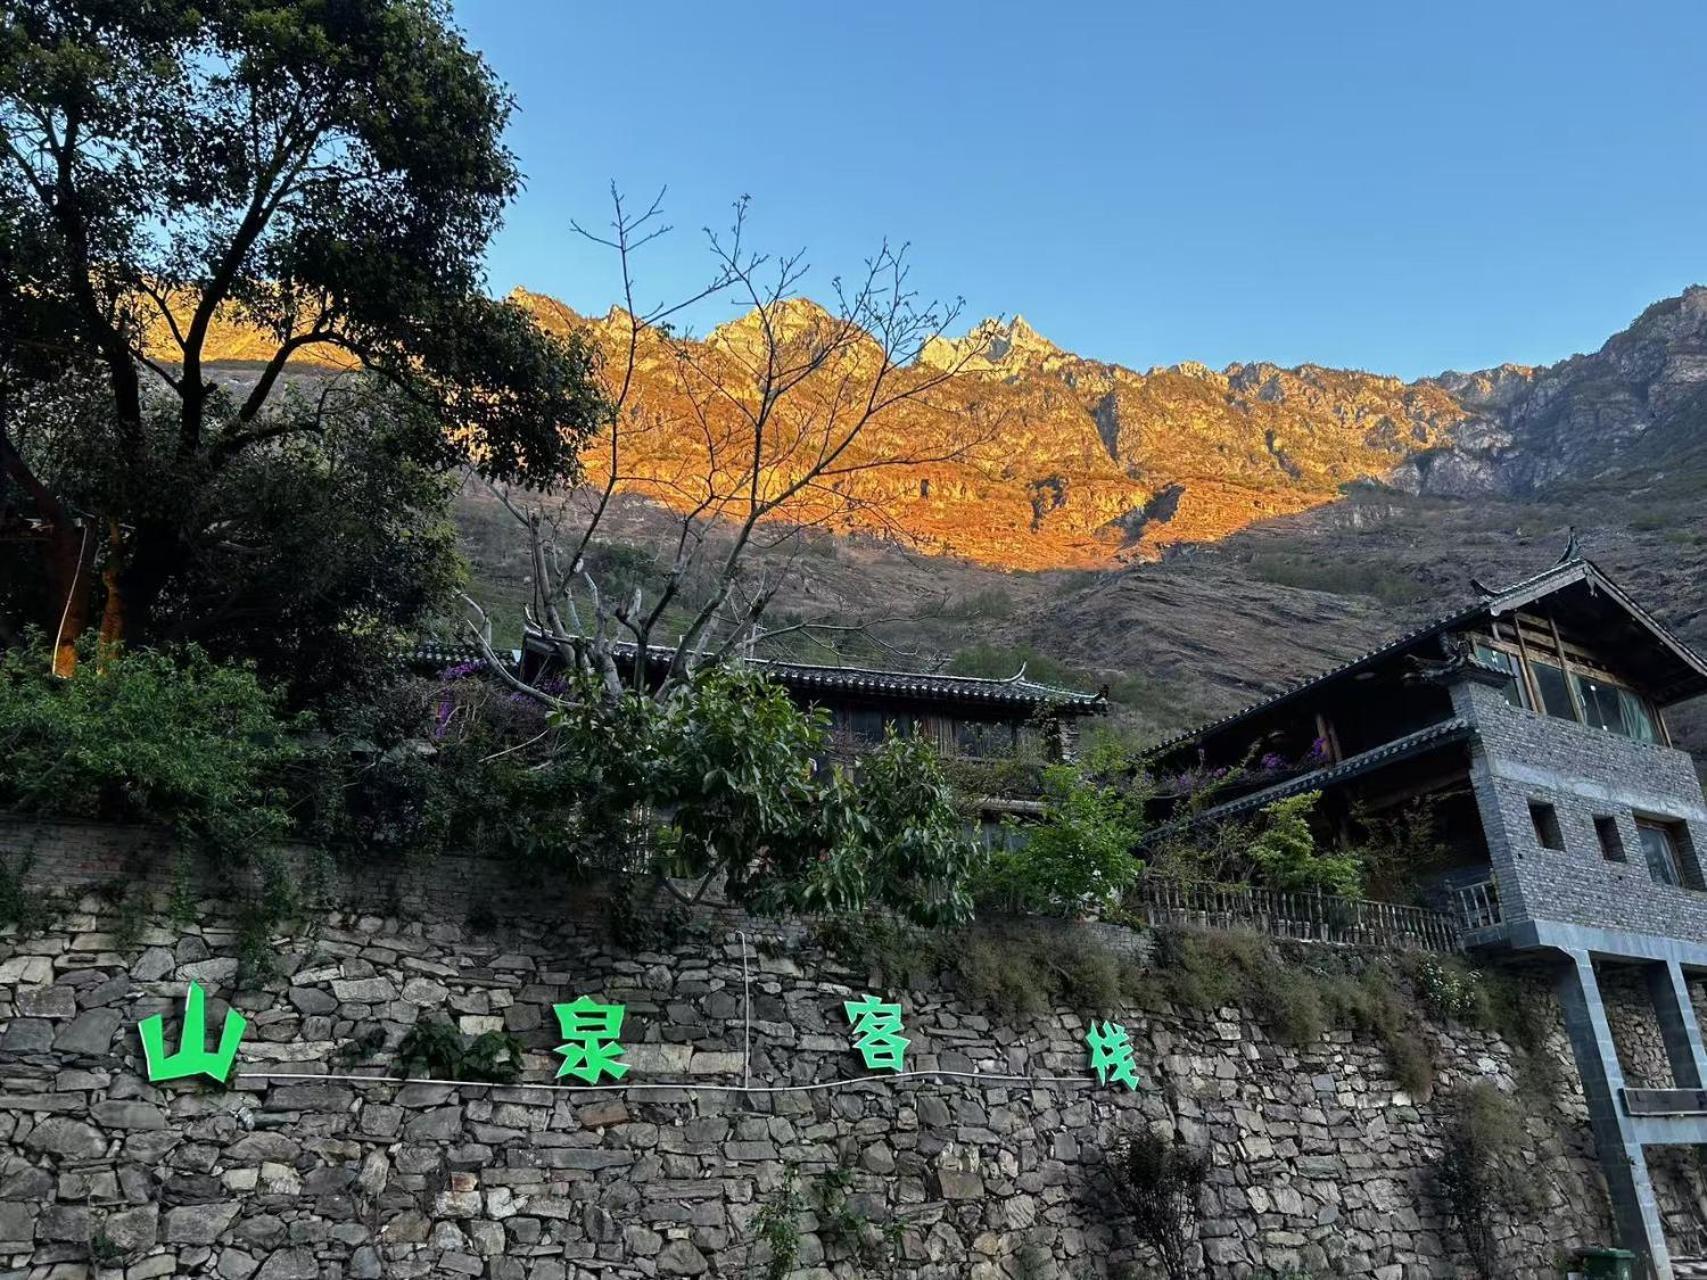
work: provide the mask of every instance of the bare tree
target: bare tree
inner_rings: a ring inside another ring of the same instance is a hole
[[[613,412],[586,463],[592,483],[561,505],[497,484],[494,490],[525,531],[532,574],[526,620],[566,668],[592,678],[612,700],[631,688],[662,701],[695,667],[772,637],[805,629],[847,631],[845,622],[795,622],[768,632],[761,621],[792,569],[806,530],[885,522],[877,472],[962,459],[994,433],[953,402],[952,384],[979,352],[975,345],[926,362],[920,358],[958,317],[961,305],[922,301],[910,286],[906,248],[882,244],[854,279],[830,281],[830,309],[803,297],[808,268],[801,254],[772,258],[746,245],[748,201],[737,201],[729,230],[705,233],[715,270],[708,286],[688,298],[641,312],[635,305],[634,255],[662,234],[660,198],[636,215],[613,188],[614,217],[606,234],[574,230],[617,255],[624,302],[604,323],[605,375]],[[622,494],[638,494],[673,514],[660,559],[667,568],[652,589],[601,583],[589,564]],[[747,313],[702,341],[674,331],[672,321],[686,309],[715,298],[729,299]],[[471,630],[492,659],[490,620],[471,599]],[[753,552],[783,550],[782,567],[749,572]],[[621,645],[633,645],[635,658],[626,679],[617,660]],[[516,686],[549,703],[552,696],[517,680]]]

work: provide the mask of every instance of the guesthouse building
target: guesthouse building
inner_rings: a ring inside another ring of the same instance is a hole
[[[1467,947],[1548,974],[1557,985],[1622,1243],[1667,1280],[1678,1241],[1668,1240],[1649,1177],[1646,1153],[1651,1146],[1707,1144],[1707,1061],[1694,1003],[1707,972],[1707,806],[1693,758],[1673,742],[1668,716],[1680,704],[1707,694],[1707,664],[1592,562],[1571,553],[1545,572],[1499,589],[1481,587],[1464,605],[1326,674],[1159,745],[1150,761],[1164,783],[1159,817],[1179,823],[1253,816],[1273,802],[1303,792],[1318,792],[1317,819],[1327,836],[1355,842],[1366,825],[1405,807],[1426,806],[1432,838],[1409,872],[1419,889],[1455,916]],[[1671,1070],[1670,1088],[1627,1088],[1599,987],[1613,973],[1646,986]]]

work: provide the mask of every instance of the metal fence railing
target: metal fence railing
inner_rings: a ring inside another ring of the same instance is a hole
[[[1180,926],[1213,929],[1244,928],[1286,939],[1452,953],[1461,949],[1459,926],[1449,915],[1428,908],[1246,886],[1172,880],[1160,877],[1145,877],[1127,902],[1151,926]]]

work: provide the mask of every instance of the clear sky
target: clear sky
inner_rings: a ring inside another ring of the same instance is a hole
[[[861,1],[457,0],[456,16],[519,100],[510,138],[529,180],[490,256],[493,287],[527,286],[599,312],[616,299],[609,257],[574,237],[568,222],[604,223],[610,182],[642,201],[664,186],[672,236],[640,260],[644,301],[675,297],[708,273],[700,228],[723,224],[734,197],[752,196],[754,241],[766,249],[806,249],[822,293],[836,270],[851,271],[883,237],[911,242],[916,284],[932,296],[964,297],[969,316],[1018,313],[1062,347],[1140,368],[1182,360],[1312,362],[1412,375],[1512,361],[1537,364],[1596,347],[1653,301],[1707,278],[1707,4],[1700,0],[1347,0],[1253,0]]]

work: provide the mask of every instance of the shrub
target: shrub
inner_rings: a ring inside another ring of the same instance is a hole
[[[1044,769],[1045,807],[1041,822],[1023,829],[1024,841],[1017,847],[992,854],[982,891],[1010,910],[1031,910],[1063,915],[1106,909],[1119,901],[1143,867],[1134,850],[1143,832],[1142,797],[1128,787],[1102,780],[1082,767],[1062,764]]]
[[[1319,851],[1306,817],[1320,799],[1320,792],[1308,792],[1276,801],[1263,809],[1263,821],[1249,848],[1249,858],[1263,880],[1279,889],[1299,891],[1324,891],[1353,898],[1362,892],[1362,863],[1355,854],[1329,854]]]
[[[1188,1258],[1196,1232],[1199,1194],[1209,1171],[1208,1155],[1187,1147],[1177,1135],[1171,1140],[1155,1130],[1144,1129],[1126,1139],[1113,1154],[1108,1166],[1115,1198],[1130,1219],[1135,1235],[1155,1251],[1169,1280],[1187,1280],[1191,1273]]]
[[[1457,959],[1428,956],[1417,959],[1411,966],[1411,975],[1428,1008],[1442,1021],[1456,1021],[1491,1029],[1494,1017],[1488,994],[1479,972]]]
[[[283,768],[300,754],[276,695],[263,688],[249,668],[215,663],[200,651],[90,653],[70,679],[52,677],[45,648],[23,644],[0,656],[0,808],[109,820],[160,823],[203,848],[232,855],[284,835],[289,825],[278,780]]]
[[[522,1046],[513,1036],[503,1032],[489,1031],[469,1039],[448,1022],[435,1020],[416,1024],[403,1038],[397,1051],[396,1068],[402,1076],[444,1080],[506,1083],[518,1079],[522,1066]]]
[[[798,1176],[794,1164],[786,1164],[784,1168],[782,1180],[772,1195],[763,1202],[753,1220],[754,1241],[764,1249],[763,1275],[766,1280],[783,1280],[795,1270],[800,1254],[800,1240],[799,1215],[806,1209],[806,1202],[798,1187]]]
[[[1437,1179],[1448,1212],[1460,1233],[1475,1272],[1484,1280],[1494,1280],[1499,1262],[1492,1233],[1498,1219],[1518,1205],[1517,1183],[1506,1166],[1508,1161],[1522,1150],[1526,1142],[1520,1116],[1514,1104],[1490,1082],[1479,1081],[1457,1092],[1444,1136],[1444,1147]]]
[[[1154,1000],[1165,1000],[1176,1006],[1209,1013],[1232,1004],[1244,1007],[1281,1040],[1297,1045],[1314,1044],[1329,1027],[1344,1027],[1378,1034],[1388,1054],[1397,1085],[1415,1097],[1426,1097],[1433,1086],[1433,1064],[1425,1042],[1413,1032],[1413,1015],[1383,965],[1372,963],[1359,975],[1321,971],[1287,957],[1283,950],[1255,933],[1171,929],[1159,931],[1155,945],[1153,980],[1146,993]]]
[[[0,860],[0,928],[15,927],[19,935],[26,936],[46,928],[50,922],[53,914],[51,905],[43,895],[26,887],[23,882],[32,861],[27,855],[16,868]]]
[[[1065,1005],[1085,1014],[1110,1014],[1144,990],[1144,974],[1135,963],[1119,955],[1098,940],[1071,927],[1048,928],[1020,925],[996,929],[986,927],[948,932],[927,932],[880,920],[855,924],[835,920],[818,926],[818,941],[847,964],[867,970],[875,980],[905,988],[946,976],[963,996],[1003,1018],[1032,1015]]]

